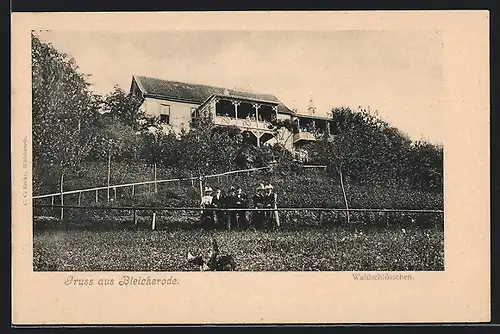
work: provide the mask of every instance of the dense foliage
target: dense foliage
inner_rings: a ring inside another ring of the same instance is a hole
[[[64,190],[106,185],[108,160],[111,161],[110,184],[154,179],[154,165],[158,178],[185,177],[223,172],[231,170],[265,166],[274,161],[276,167],[273,175],[265,175],[260,179],[223,180],[221,185],[227,187],[231,183],[238,183],[250,190],[265,179],[274,183],[284,206],[344,206],[339,186],[340,175],[345,184],[346,197],[351,206],[386,207],[407,207],[441,208],[443,187],[443,148],[426,142],[415,142],[368,110],[362,109],[337,108],[331,111],[335,126],[333,138],[318,134],[318,140],[307,146],[312,162],[327,166],[328,176],[314,177],[304,176],[304,172],[283,145],[297,129],[295,123],[287,121],[277,121],[271,125],[278,142],[273,146],[257,147],[249,143],[237,128],[216,126],[204,116],[194,120],[190,131],[178,134],[161,132],[159,120],[147,115],[139,108],[141,101],[117,87],[107,95],[99,96],[91,92],[85,76],[79,72],[75,61],[32,35],[33,114],[33,143],[34,193],[39,194],[57,191],[64,174]]]
[[[369,109],[361,109],[354,111],[349,108],[336,108],[331,111],[335,126],[333,139],[329,137],[318,134],[318,140],[308,145],[312,162],[327,165],[330,171],[337,172],[342,172],[347,179],[352,182],[366,184],[381,184],[421,190],[443,192],[443,150],[441,146],[421,141],[413,142],[406,135],[379,118]]]
[[[76,63],[66,55],[58,52],[50,45],[43,43],[36,37],[32,35],[32,106],[33,142],[34,184],[36,189],[39,184],[39,176],[45,172],[37,168],[59,166],[63,173],[69,169],[76,168],[88,155],[96,141],[96,133],[94,129],[98,121],[98,98],[89,91],[85,76],[79,73]]]

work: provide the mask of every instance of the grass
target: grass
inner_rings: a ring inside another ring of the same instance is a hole
[[[352,225],[344,225],[344,213],[325,213],[320,221],[318,212],[280,213],[285,229],[273,232],[257,231],[214,231],[222,252],[234,256],[239,271],[382,271],[386,270],[405,271],[429,271],[444,270],[443,214],[369,213],[351,213]],[[151,212],[139,212],[139,227],[131,226],[132,212],[121,212],[106,210],[65,209],[65,223],[40,224],[40,220],[34,222],[34,271],[178,271],[197,270],[186,263],[187,252],[199,249],[208,254],[211,233],[192,228],[200,218],[198,212],[158,212],[159,230],[153,231],[143,227],[151,222]],[[257,184],[263,181],[272,181],[278,194],[278,206],[283,207],[317,207],[340,208],[346,206],[336,179],[321,174],[301,175],[260,172],[255,174],[210,180],[207,185],[227,188],[231,185],[240,185],[251,196]],[[374,186],[350,185],[347,190],[351,207],[423,209],[443,209],[443,193],[427,193],[405,189]],[[189,181],[182,184],[161,184],[157,194],[150,194],[147,186],[136,187],[134,197],[129,189],[120,189],[112,206],[195,207],[199,205],[199,187]],[[101,168],[96,168],[95,173],[86,173],[78,185],[67,182],[69,190],[82,185],[102,185]],[[147,176],[138,175],[146,169],[123,166],[123,181],[139,180]],[[35,209],[34,216],[59,216],[59,209]],[[95,205],[95,193],[85,193],[81,199],[83,205]],[[65,196],[65,204],[77,204],[78,194]],[[107,206],[106,191],[100,191],[98,205]],[[49,198],[39,202],[51,203]]]
[[[96,230],[67,228],[45,229],[34,229],[34,271],[189,271],[198,269],[189,265],[186,260],[188,251],[195,252],[200,249],[206,256],[210,248],[210,238],[213,234],[218,241],[221,252],[232,255],[236,262],[238,271],[435,271],[444,270],[443,228],[423,228],[419,227],[395,228],[360,228],[335,226],[328,228],[310,228],[292,231],[217,231],[211,232],[195,229],[168,229],[153,231],[143,228],[130,228]]]
[[[213,188],[221,187],[225,193],[231,186],[241,186],[249,196],[253,195],[257,186],[262,182],[272,182],[278,195],[278,205],[282,207],[308,207],[345,208],[345,203],[339,182],[334,176],[319,172],[310,171],[297,174],[292,172],[286,173],[260,171],[248,174],[233,175],[226,177],[207,179],[205,185]],[[366,208],[443,209],[443,192],[424,192],[402,187],[393,187],[376,185],[346,184],[346,190],[350,208]],[[113,205],[199,206],[200,196],[198,182],[184,181],[180,183],[162,183],[158,185],[158,193],[153,195],[149,193],[155,188],[150,185],[135,186],[135,196],[133,196],[131,187],[117,189],[117,199]],[[81,167],[86,171],[80,175],[70,174],[65,176],[65,185],[64,189],[69,190],[89,188],[106,185],[106,165],[88,163]],[[113,170],[111,184],[152,180],[152,167],[133,164],[116,163]],[[57,173],[53,172],[52,183],[47,181],[44,189],[36,192],[45,194],[59,191]],[[95,192],[83,193],[80,199],[83,205],[95,205]],[[175,172],[162,169],[158,169],[158,179],[178,176]],[[78,200],[78,194],[65,196],[65,204],[76,204]],[[100,203],[107,202],[106,191],[102,190],[98,194]],[[36,202],[46,204],[51,203],[51,198],[45,198]],[[60,198],[56,195],[54,204],[59,204]],[[110,190],[110,195],[114,198],[114,191]]]

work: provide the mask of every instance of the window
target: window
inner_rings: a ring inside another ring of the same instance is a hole
[[[198,108],[194,107],[192,107],[191,110],[191,117],[192,119],[200,117],[199,116]]]
[[[161,105],[160,108],[160,121],[161,123],[170,124],[170,106],[168,105]]]

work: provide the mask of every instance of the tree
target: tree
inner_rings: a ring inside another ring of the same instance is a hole
[[[352,162],[353,155],[353,151],[355,151],[358,144],[351,133],[346,131],[340,133],[336,136],[334,141],[329,140],[326,136],[308,145],[307,147],[311,160],[322,165],[326,165],[330,173],[333,169],[338,174],[346,208],[347,221],[350,222],[349,207],[344,180],[344,171],[348,165]]]
[[[141,152],[141,146],[143,143],[141,136],[142,134],[134,130],[134,128],[130,125],[124,124],[117,116],[110,113],[107,113],[100,116],[97,129],[96,127],[97,137],[91,155],[93,160],[102,160],[107,159],[109,154],[112,154],[113,160],[117,161],[122,160],[138,160]]]
[[[61,177],[67,171],[78,166],[88,155],[96,139],[95,126],[98,118],[99,98],[90,91],[85,75],[79,72],[75,61],[67,55],[56,50],[52,45],[44,43],[32,32],[32,105],[33,127],[33,162],[35,166],[34,181],[38,185],[38,168],[45,166],[57,166],[62,169]]]
[[[149,132],[145,133],[140,136],[141,142],[141,151],[140,155],[142,159],[144,159],[150,163],[159,163],[168,166],[178,166],[179,156],[180,141],[173,132],[166,133],[162,131],[156,131],[154,132]]]
[[[435,145],[423,140],[415,142],[412,146],[408,162],[408,169],[410,176],[412,185],[415,187],[425,191],[443,191],[443,149],[442,145]]]
[[[142,103],[142,100],[135,96],[126,92],[117,86],[115,86],[112,92],[104,96],[103,101],[103,108],[105,112],[108,112],[115,117],[125,125],[130,127],[135,131],[143,132],[154,131],[160,128],[160,126],[158,118],[151,115],[147,115],[140,107]]]
[[[346,190],[351,182],[366,183],[371,185],[380,184],[387,186],[401,186],[407,183],[407,170],[409,153],[411,146],[411,141],[408,136],[379,118],[376,112],[359,107],[357,111],[346,107],[332,109],[333,131],[333,140],[328,136],[318,136],[316,142],[309,144],[307,149],[313,162],[326,165],[330,171],[335,171],[339,178],[347,208],[348,206]]]
[[[379,118],[377,114],[369,109],[360,108],[354,111],[347,107],[332,109],[335,154],[331,161],[336,161],[337,165],[341,165],[347,176],[359,182],[391,184],[403,184],[406,176],[406,170],[408,155],[410,149],[411,141],[408,136]],[[316,153],[316,159],[326,156],[331,157],[324,149],[321,154]],[[322,146],[311,145],[310,150],[316,150]]]
[[[298,128],[297,123],[289,119],[279,120],[281,119],[273,119],[269,124],[269,129],[273,130],[274,136],[278,144],[284,147],[286,146],[286,144],[294,134],[298,133]]]
[[[235,127],[226,127],[214,125],[209,114],[207,112],[192,120],[190,131],[180,135],[180,139],[178,149],[178,165],[200,174],[205,174],[234,169],[237,150],[243,142],[243,138],[240,130]]]

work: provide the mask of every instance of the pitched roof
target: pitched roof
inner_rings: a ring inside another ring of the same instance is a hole
[[[259,100],[262,100],[278,104],[278,111],[282,113],[293,113],[286,106],[273,95],[269,94],[253,93],[237,90],[223,88],[205,85],[185,83],[181,82],[164,80],[163,79],[141,76],[133,76],[132,83],[135,81],[137,85],[144,95],[161,99],[173,100],[197,104],[201,104],[214,94],[218,95],[223,94],[227,91],[229,96]]]

